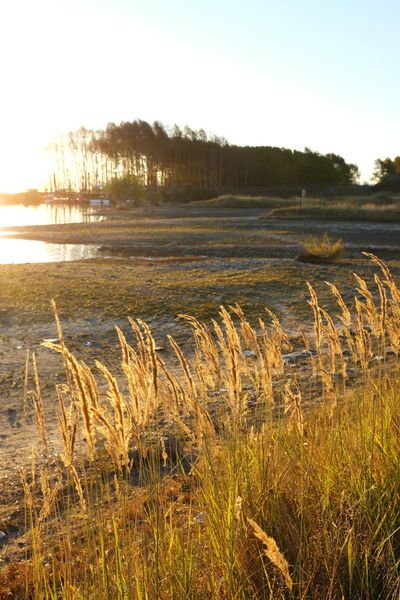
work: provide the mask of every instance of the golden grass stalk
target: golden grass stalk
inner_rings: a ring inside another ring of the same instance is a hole
[[[29,387],[29,374],[30,356],[30,352],[31,351],[27,350],[25,362],[24,377],[23,400],[23,412],[25,417],[27,416],[28,410]]]
[[[341,315],[340,313],[339,318],[343,324],[345,328],[350,328],[352,324],[352,317],[349,309],[344,301],[343,297],[338,289],[335,285],[331,283],[326,281],[326,283],[335,298],[338,305],[341,310]]]
[[[192,329],[195,352],[195,356],[192,364],[196,379],[198,393],[203,396],[207,395],[208,391],[215,388],[220,376],[220,360],[218,351],[215,340],[208,327],[190,315],[180,314],[177,316],[182,319],[190,325]]]
[[[400,288],[397,286],[389,269],[385,263],[374,255],[370,253],[363,253],[370,258],[380,269],[384,278],[384,283],[389,293],[389,298],[386,299],[385,306],[387,309],[387,314],[390,314],[390,318],[387,318],[386,323],[386,332],[388,335],[392,348],[396,355],[398,355],[400,351]]]
[[[354,272],[354,276],[359,286],[357,289],[358,293],[364,298],[364,302],[359,302],[360,307],[362,308],[364,313],[366,322],[370,329],[372,333],[375,337],[379,336],[381,332],[380,315],[376,307],[371,293],[365,280],[359,276]]]
[[[118,462],[122,460],[122,462],[128,469],[129,465],[129,450],[132,431],[128,414],[126,408],[125,400],[119,389],[116,378],[111,374],[108,368],[98,361],[96,361],[96,365],[106,379],[108,386],[108,391],[107,395],[114,410],[114,417],[113,421],[114,433],[111,439],[107,439],[109,445],[113,442],[117,447],[113,449],[113,454],[118,456]],[[95,409],[95,416],[99,416],[100,411]],[[104,430],[107,436],[109,429],[107,426]],[[104,424],[104,419],[101,420]]]
[[[361,366],[362,371],[366,372],[368,370],[369,360],[373,355],[369,332],[365,328],[365,315],[364,311],[365,305],[356,298],[355,299],[355,305],[357,317],[355,323],[355,343],[357,358]]]
[[[285,414],[289,416],[290,423],[294,423],[301,437],[304,435],[304,417],[302,407],[302,398],[299,385],[291,380],[289,380],[285,386],[284,398]]]
[[[319,308],[323,319],[322,329],[323,327],[324,337],[328,343],[328,355],[330,374],[329,388],[332,388],[333,377],[336,372],[340,371],[345,379],[346,375],[346,363],[344,359],[343,351],[338,330],[335,326],[332,318],[325,309]]]
[[[64,450],[62,457],[64,464],[67,466],[73,463],[77,430],[78,422],[78,417],[75,404],[71,403],[68,409],[66,408],[63,395],[63,390],[59,387],[57,387],[57,392],[60,410],[58,418],[60,430],[63,442]]]
[[[93,460],[94,443],[95,445],[94,434],[94,430],[92,420],[92,400],[91,387],[87,385],[88,374],[89,370],[84,368],[73,356],[68,353],[68,359],[69,370],[72,374],[76,389],[82,416],[88,448],[88,452],[90,460]],[[64,355],[66,355],[68,351],[64,351]],[[97,400],[94,405],[98,404]]]
[[[238,303],[234,306],[229,307],[233,314],[235,314],[239,319],[240,326],[241,332],[242,337],[248,349],[254,353],[257,358],[260,353],[260,349],[257,336],[257,332],[255,330],[250,324],[247,319],[242,309]]]
[[[293,587],[293,582],[289,572],[289,566],[287,561],[273,538],[267,535],[257,523],[250,518],[246,518],[252,528],[255,536],[261,541],[264,547],[264,553],[272,563],[275,565],[282,576],[289,590],[292,591]]]
[[[86,502],[81,481],[81,479],[78,473],[74,464],[69,464],[68,467],[74,483],[76,491],[77,491],[81,508],[84,512],[86,509]]]
[[[157,411],[158,407],[158,367],[157,354],[155,348],[155,342],[147,324],[140,320],[136,321],[129,319],[133,332],[135,333],[137,345],[137,351],[127,345],[125,339],[125,353],[126,359],[123,359],[123,368],[128,377],[128,380],[131,393],[131,407],[137,423],[141,426],[145,426]],[[124,339],[120,332],[120,339]]]
[[[47,467],[40,467],[40,487],[43,499],[38,521],[44,521],[50,514],[55,503],[58,494],[62,486],[62,475],[59,469],[57,471],[57,479],[52,485],[51,480],[51,474]]]
[[[193,398],[196,398],[196,390],[195,386],[190,370],[189,366],[182,351],[177,343],[172,336],[168,335],[167,338],[177,357],[183,373],[189,387],[189,391]]]
[[[314,337],[315,345],[317,356],[317,361],[318,369],[319,373],[324,374],[325,372],[324,362],[324,358],[322,346],[323,338],[323,326],[321,314],[321,310],[319,304],[318,297],[314,289],[308,281],[307,284],[311,299],[308,302],[312,309],[313,313],[313,321]]]
[[[387,318],[388,304],[386,291],[384,286],[379,276],[375,273],[374,278],[375,282],[378,288],[380,300],[379,318],[380,328],[380,334],[382,343],[384,346],[385,339]]]
[[[40,439],[42,443],[44,451],[44,454],[47,460],[48,454],[48,442],[46,429],[45,425],[44,414],[44,408],[42,396],[41,392],[40,381],[37,366],[36,357],[33,352],[32,357],[33,372],[35,384],[35,389],[32,394],[34,408],[35,414],[35,420]]]
[[[62,354],[64,362],[65,374],[66,374],[67,384],[70,389],[71,397],[72,395],[72,390],[71,375],[70,371],[68,367],[67,360],[68,353],[66,353],[66,349],[63,331],[56,304],[55,300],[51,298],[51,305],[53,312],[55,320],[59,343],[59,349],[57,349],[57,345],[53,345],[50,343],[43,343],[43,345],[54,349]]]

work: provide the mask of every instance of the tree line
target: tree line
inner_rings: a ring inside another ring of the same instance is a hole
[[[373,175],[373,179],[379,183],[382,183],[391,178],[395,176],[400,176],[400,156],[397,156],[393,159],[388,157],[384,159],[376,159],[375,164]]]
[[[193,187],[211,190],[242,190],[274,185],[346,184],[355,183],[359,175],[358,167],[345,161],[343,157],[332,153],[323,155],[307,148],[303,151],[267,146],[241,146],[229,144],[225,138],[206,134],[205,129],[194,130],[187,127],[181,128],[175,125],[169,129],[157,121],[151,124],[141,119],[117,124],[109,123],[104,130],[91,130],[83,127],[53,140],[48,147],[51,163],[48,188],[52,191],[64,190],[90,192],[101,189],[112,180],[125,179],[134,179],[146,190],[160,190]]]

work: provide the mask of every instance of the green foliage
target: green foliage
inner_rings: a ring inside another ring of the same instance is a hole
[[[126,174],[121,176],[113,178],[105,187],[105,191],[112,203],[117,204],[129,201],[138,202],[142,197],[144,188],[139,178],[130,174]]]
[[[332,162],[341,184],[350,184],[355,183],[359,180],[360,172],[358,166],[354,164],[347,164],[345,160],[340,156],[332,153],[325,156]]]
[[[376,159],[375,164],[373,175],[373,179],[378,182],[382,182],[389,177],[400,174],[400,156],[396,156],[393,160],[388,157],[384,159]]]
[[[375,166],[373,174],[373,179],[378,182],[383,180],[387,177],[392,175],[395,173],[393,161],[389,158],[384,159],[375,159]]]
[[[359,177],[356,165],[346,163],[343,157],[332,153],[324,155],[306,148],[303,152],[284,148],[267,146],[243,146],[231,145],[223,137],[207,136],[203,130],[196,131],[186,126],[183,131],[176,126],[167,130],[159,121],[151,124],[140,119],[131,122],[111,123],[103,130],[93,131],[82,129],[53,144],[51,150],[54,156],[60,155],[60,160],[55,160],[55,170],[51,177],[52,184],[56,189],[76,187],[84,191],[103,183],[112,172],[122,173],[117,180],[128,178],[133,174],[141,180],[146,189],[161,189],[175,198],[177,190],[181,189],[193,199],[205,199],[204,191],[241,190],[273,185],[303,186],[312,184],[339,185],[355,183]],[[116,196],[126,196],[125,190],[116,189]],[[71,157],[71,165],[65,165],[65,156]],[[75,174],[75,181],[71,181],[71,173]]]
[[[156,206],[161,205],[163,202],[163,196],[161,191],[159,190],[145,190],[143,193],[143,202],[145,205],[149,205]]]

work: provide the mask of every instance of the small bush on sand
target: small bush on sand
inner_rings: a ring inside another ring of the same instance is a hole
[[[338,258],[343,253],[343,243],[340,239],[335,241],[331,240],[326,232],[321,236],[308,236],[303,242],[304,253],[300,255],[300,258],[304,260],[308,259],[320,261],[332,261]]]

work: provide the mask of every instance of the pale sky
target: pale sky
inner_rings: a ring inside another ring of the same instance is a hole
[[[200,128],[224,137],[231,143],[247,145],[268,145],[302,149],[306,146],[323,153],[334,152],[359,165],[363,180],[370,178],[375,158],[400,155],[400,86],[398,62],[400,53],[400,5],[394,0],[261,0],[195,0],[0,0],[0,191],[20,191],[27,187],[43,187],[47,173],[43,148],[53,136],[81,127],[103,128],[110,122],[139,119]]]

